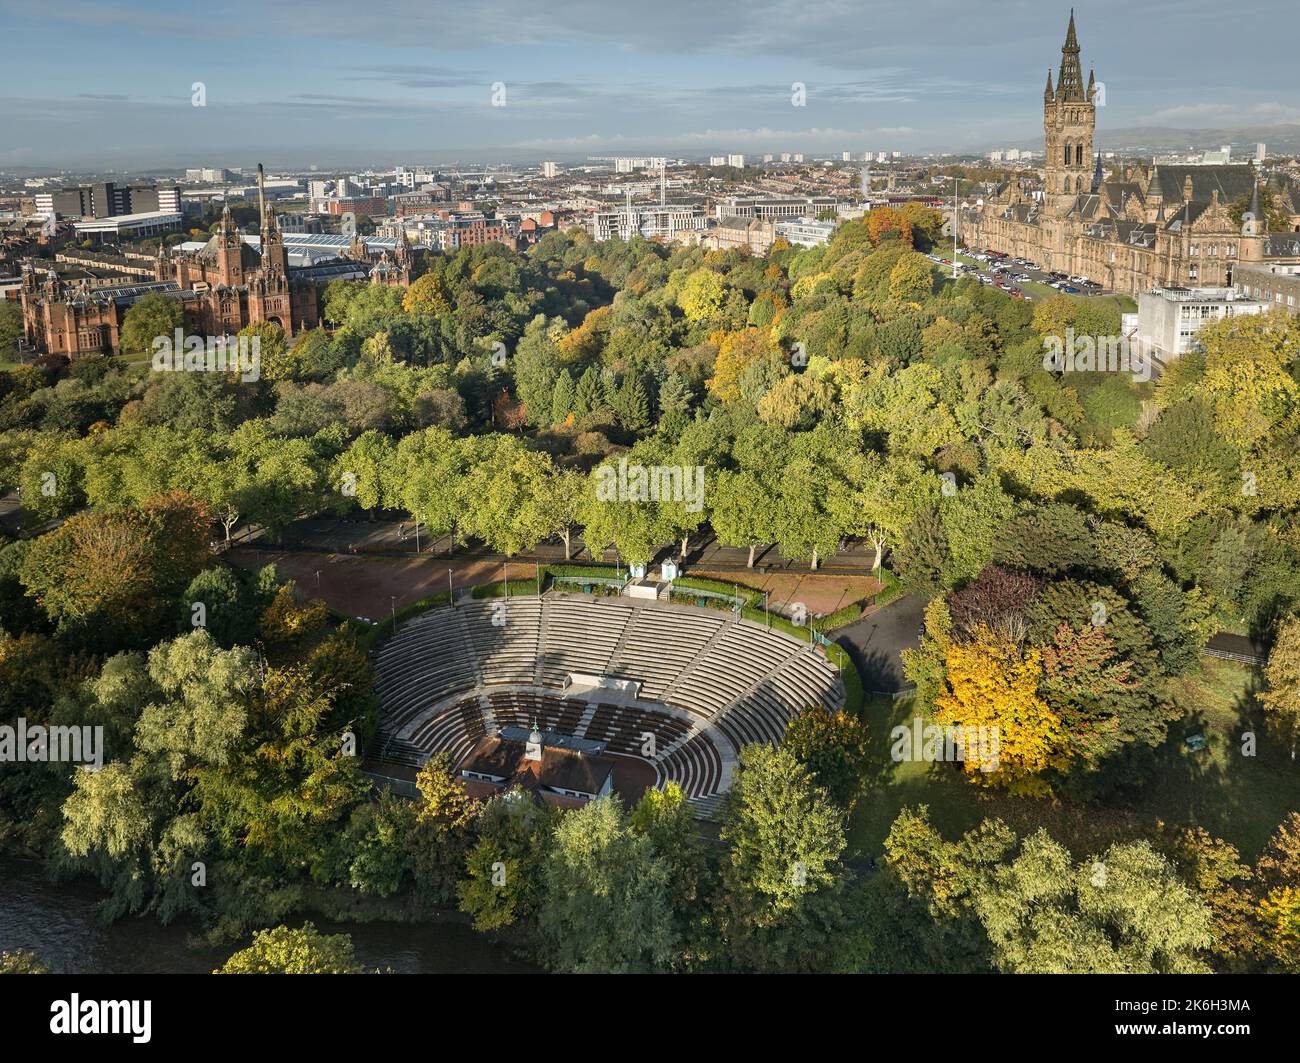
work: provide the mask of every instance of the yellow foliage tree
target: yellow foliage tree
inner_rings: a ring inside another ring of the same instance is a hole
[[[970,643],[951,642],[946,653],[947,676],[944,690],[934,700],[938,724],[977,731],[972,734],[996,737],[996,746],[990,738],[979,742],[979,750],[996,749],[996,754],[985,761],[971,754],[963,763],[967,772],[984,785],[1003,787],[1014,793],[1044,796],[1051,792],[1041,774],[1048,768],[1064,766],[1064,733],[1061,720],[1037,693],[1042,671],[1041,653],[1033,648],[1022,653],[1016,645],[999,638],[981,624]]]
[[[722,401],[730,401],[740,396],[738,379],[746,366],[770,353],[771,348],[765,331],[755,328],[748,328],[740,331],[722,334],[718,340],[719,352],[715,361],[713,375],[705,382],[709,391]]]
[[[1287,886],[1271,890],[1259,903],[1258,914],[1265,931],[1262,942],[1265,950],[1288,971],[1300,971],[1300,890]]]
[[[1267,440],[1300,407],[1300,387],[1287,369],[1300,342],[1300,323],[1280,311],[1263,315],[1237,316],[1206,324],[1198,333],[1198,340],[1206,352],[1206,365],[1202,388],[1211,405],[1219,431],[1237,446],[1250,447]]]
[[[580,325],[561,339],[557,345],[562,361],[569,363],[590,361],[598,356],[609,329],[610,307],[600,307],[589,312]]]
[[[320,629],[328,622],[329,610],[325,602],[319,599],[313,599],[300,606],[296,602],[292,586],[286,583],[280,587],[275,597],[262,616],[259,626],[259,633],[266,642],[273,644],[288,642]]]
[[[440,277],[431,273],[426,273],[409,286],[403,298],[403,310],[409,314],[423,314],[438,316],[451,312],[452,304],[445,285]]]

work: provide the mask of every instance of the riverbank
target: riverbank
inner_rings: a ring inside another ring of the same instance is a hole
[[[241,945],[217,949],[203,944],[201,927],[193,919],[179,919],[163,927],[152,914],[126,917],[106,926],[96,914],[102,895],[94,883],[86,880],[52,884],[37,860],[7,856],[0,860],[0,950],[31,949],[56,973],[210,973]],[[309,917],[323,933],[351,935],[357,961],[367,969],[420,974],[495,974],[536,972],[535,968],[512,954],[504,944],[479,933],[449,914],[444,920],[415,922],[341,921],[298,915],[286,921],[298,926]]]

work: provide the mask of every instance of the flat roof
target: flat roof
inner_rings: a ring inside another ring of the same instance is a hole
[[[78,222],[73,227],[78,231],[106,231],[160,224],[180,223],[183,216],[180,212],[166,211],[152,211],[139,213],[119,215]]]

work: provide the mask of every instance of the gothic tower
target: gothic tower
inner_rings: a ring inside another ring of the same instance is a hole
[[[287,255],[281,231],[273,208],[268,208],[264,214],[260,233],[261,263],[263,270],[281,278],[286,278],[288,270]]]
[[[1242,214],[1241,234],[1238,259],[1244,262],[1263,261],[1268,229],[1267,219],[1261,206],[1258,181],[1255,182],[1248,210]]]
[[[258,193],[259,199],[261,267],[269,274],[283,279],[287,277],[287,257],[280,229],[273,208],[268,209],[265,199],[263,166],[260,162],[257,167]]]
[[[242,241],[239,230],[235,223],[228,204],[224,208],[216,236],[217,283],[229,286],[241,285],[244,281],[242,259]]]
[[[1049,68],[1044,101],[1045,160],[1044,179],[1044,202],[1050,212],[1061,213],[1071,205],[1077,195],[1089,191],[1092,185],[1093,145],[1096,88],[1095,75],[1090,74],[1086,88],[1083,81],[1073,12],[1072,10],[1055,89]]]

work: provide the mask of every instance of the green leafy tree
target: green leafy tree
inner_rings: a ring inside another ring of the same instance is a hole
[[[550,964],[558,970],[582,973],[614,973],[661,970],[669,966],[675,943],[672,916],[670,866],[657,853],[649,837],[630,828],[619,797],[600,798],[561,817],[543,868],[544,897],[537,921]]]
[[[152,350],[156,338],[165,338],[169,344],[174,344],[175,329],[183,327],[183,308],[179,299],[159,292],[152,292],[143,296],[129,307],[124,317],[119,339],[123,351]]]
[[[348,934],[330,935],[321,934],[310,921],[296,929],[284,925],[254,933],[251,945],[231,955],[215,974],[361,974],[362,968],[356,963],[351,938]]]

